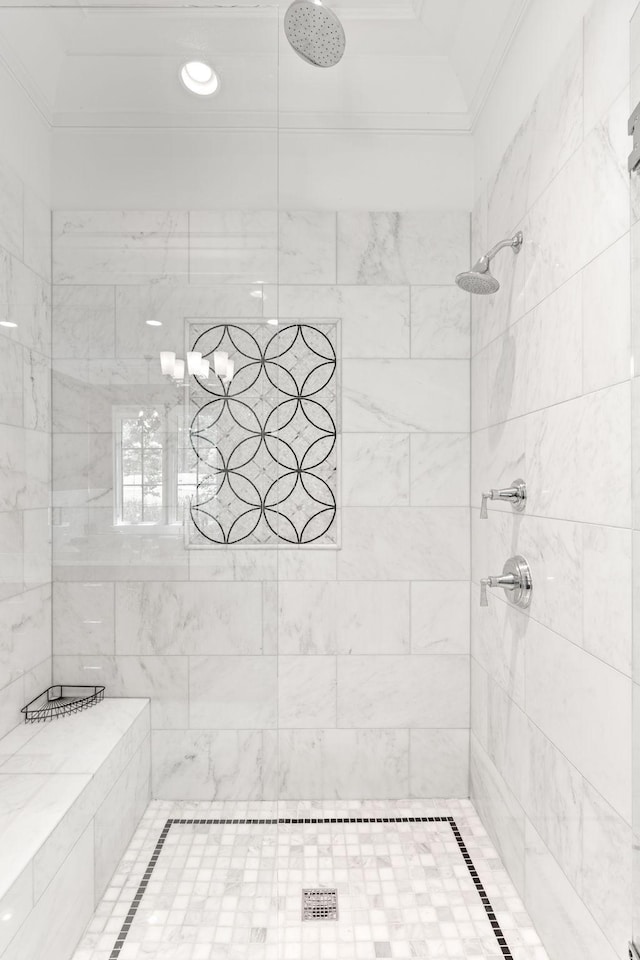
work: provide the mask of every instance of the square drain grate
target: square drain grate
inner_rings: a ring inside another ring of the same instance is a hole
[[[306,889],[302,891],[302,921],[315,921],[338,920],[338,898],[336,889]]]

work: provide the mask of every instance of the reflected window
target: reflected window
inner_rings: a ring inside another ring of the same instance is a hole
[[[184,461],[184,431],[176,410],[168,411],[163,405],[147,408],[118,407],[114,412],[116,514],[115,522],[120,525],[159,525],[176,524],[182,521],[184,507],[188,504],[194,491],[195,477]]]

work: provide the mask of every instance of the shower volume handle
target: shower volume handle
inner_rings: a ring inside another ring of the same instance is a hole
[[[492,489],[488,492],[482,494],[480,514],[481,519],[488,519],[487,504],[487,500],[500,500],[511,503],[514,510],[520,512],[524,510],[527,496],[526,484],[524,480],[520,479],[515,479],[510,487],[498,489]]]
[[[524,609],[529,607],[533,590],[533,586],[530,566],[524,557],[518,555],[508,559],[505,563],[502,574],[498,576],[490,576],[481,580],[480,605],[484,607],[488,606],[487,589],[501,587],[510,603]]]

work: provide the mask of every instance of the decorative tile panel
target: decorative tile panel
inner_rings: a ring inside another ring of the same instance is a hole
[[[189,510],[188,539],[189,547],[227,545],[258,546],[284,544],[337,546],[337,326],[335,322],[289,323],[277,327],[262,323],[192,324],[190,346],[211,362],[209,379],[192,378],[190,385],[189,457],[195,484]],[[234,378],[227,386],[214,374],[214,353],[225,351],[235,364]]]

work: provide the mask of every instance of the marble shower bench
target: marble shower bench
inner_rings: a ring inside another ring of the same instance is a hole
[[[68,960],[150,800],[150,707],[147,699],[107,699],[82,713],[39,724],[22,724],[0,740],[0,959],[7,960]]]

